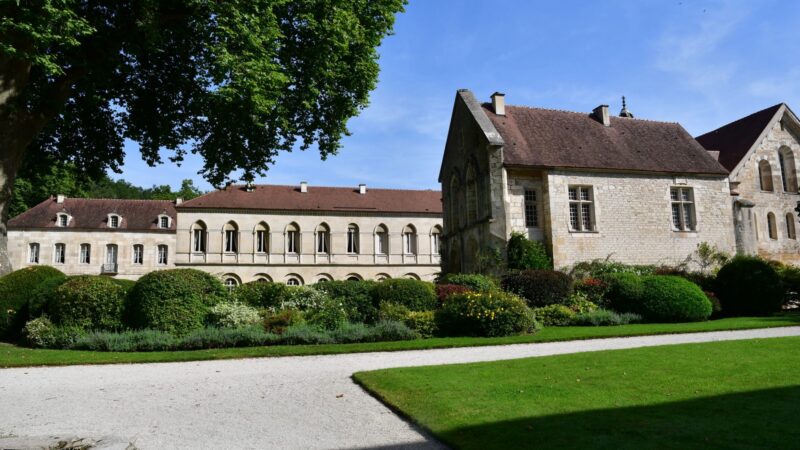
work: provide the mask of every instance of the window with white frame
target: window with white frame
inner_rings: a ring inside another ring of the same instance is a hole
[[[205,228],[197,227],[193,229],[193,251],[197,253],[206,253],[206,236],[207,236]]]
[[[158,245],[157,250],[157,264],[160,265],[167,265],[168,263],[168,246],[166,245]]]
[[[405,227],[403,231],[403,250],[405,254],[416,254],[416,232],[414,228],[410,225]]]
[[[224,284],[230,294],[238,285],[238,280],[232,276],[229,276],[224,279]]]
[[[256,253],[267,253],[267,231],[262,229],[256,231]]]
[[[69,216],[66,214],[58,214],[57,219],[57,225],[60,227],[67,227],[69,223]]]
[[[568,186],[569,210],[569,222],[571,231],[589,232],[595,230],[594,215],[594,204],[593,191],[591,186]]]
[[[80,247],[80,255],[79,262],[82,264],[90,264],[90,260],[91,250],[90,244],[81,244]]]
[[[167,216],[160,216],[159,219],[159,227],[163,229],[165,229],[169,228],[170,224],[170,218]]]
[[[375,253],[381,255],[387,255],[389,250],[388,232],[386,228],[382,225],[376,229],[375,238]]]
[[[66,253],[65,248],[65,244],[61,243],[56,243],[54,250],[54,264],[65,264],[65,255]]]
[[[695,230],[695,215],[693,189],[688,187],[672,187],[670,192],[672,219],[673,230],[678,231],[691,231]]]
[[[293,223],[287,228],[286,237],[286,252],[288,253],[295,254],[299,253],[300,245],[300,239],[299,230]]]
[[[538,222],[537,199],[536,195],[536,191],[531,189],[526,189],[524,192],[524,205],[525,223],[526,227],[530,228],[539,226]]]
[[[316,249],[317,253],[324,254],[329,253],[330,247],[330,233],[328,228],[324,225],[320,225],[316,232]]]
[[[352,224],[348,226],[347,233],[347,252],[351,254],[359,254],[359,230],[357,226]]]
[[[109,227],[112,228],[119,228],[120,224],[120,217],[116,215],[110,215],[109,218]]]
[[[144,257],[143,253],[144,248],[143,245],[139,244],[135,244],[134,246],[133,244],[133,250],[132,254],[133,256],[132,263],[138,265],[142,265],[143,263]]]
[[[233,223],[229,223],[225,225],[224,232],[224,251],[227,253],[238,253],[238,229]]]
[[[38,264],[39,262],[40,248],[40,244],[36,243],[30,243],[29,246],[29,263],[34,264]]]
[[[437,227],[435,227],[432,232],[431,237],[431,252],[433,255],[437,255],[440,253],[441,241],[441,230]]]

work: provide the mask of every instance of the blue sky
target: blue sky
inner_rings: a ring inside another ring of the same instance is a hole
[[[795,47],[800,40],[800,1],[657,1],[642,0],[594,1],[410,0],[405,13],[397,17],[394,35],[387,38],[379,50],[381,71],[377,89],[371,95],[371,105],[348,123],[353,136],[345,137],[340,153],[321,162],[315,149],[281,155],[260,183],[295,184],[304,179],[312,185],[356,186],[360,182],[375,187],[439,189],[437,175],[456,89],[469,88],[483,101],[494,91],[505,92],[507,103],[588,112],[601,103],[609,104],[613,112],[619,112],[621,95],[627,96],[629,109],[639,118],[679,122],[694,136],[781,101],[800,109],[800,64]],[[202,162],[191,154],[180,168],[170,163],[151,168],[142,162],[135,143],[128,143],[123,173],[111,175],[144,186],[167,183],[177,187],[183,178],[191,178],[204,189],[212,189],[198,174]]]

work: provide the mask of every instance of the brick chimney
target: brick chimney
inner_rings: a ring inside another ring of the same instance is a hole
[[[494,111],[496,115],[505,116],[505,103],[504,98],[505,94],[498,92],[496,92],[491,95],[492,106]]]
[[[305,181],[301,181],[300,184],[300,192],[303,193],[307,193],[308,191],[308,183]]]
[[[609,127],[610,125],[610,120],[609,109],[608,105],[600,105],[593,110],[593,115],[596,120],[604,125],[604,126]]]

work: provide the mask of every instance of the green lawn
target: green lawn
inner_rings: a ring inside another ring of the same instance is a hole
[[[800,337],[790,337],[669,346],[565,355],[486,363],[395,369],[358,373],[353,376],[362,386],[452,447],[463,449],[581,448],[626,449],[670,448],[679,449],[763,449],[796,448],[800,445],[800,428],[796,425],[800,406]]]
[[[673,324],[644,324],[609,327],[558,327],[546,328],[533,335],[515,336],[499,338],[438,338],[421,340],[351,344],[275,346],[186,351],[121,353],[82,351],[33,349],[0,343],[0,367],[88,364],[137,363],[285,356],[409,350],[439,348],[529,343],[610,337],[760,328],[800,325],[800,314],[794,313],[768,317],[748,317],[723,319],[704,322]]]

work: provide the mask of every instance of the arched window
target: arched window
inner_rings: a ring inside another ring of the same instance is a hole
[[[415,280],[420,280],[420,277],[416,274],[412,273],[408,273],[404,275],[403,278]]]
[[[388,255],[389,249],[388,231],[386,227],[381,224],[376,228],[375,233],[375,253],[381,255]]]
[[[772,173],[770,164],[767,160],[763,160],[759,162],[758,169],[759,167],[760,186],[762,191],[773,191]]]
[[[229,292],[232,292],[240,283],[238,279],[235,275],[231,274],[227,274],[223,276],[223,283]]]
[[[407,225],[403,231],[403,253],[409,255],[417,253],[416,236],[416,231],[413,225]]]
[[[384,281],[392,278],[387,274],[383,273],[380,273],[376,275],[375,278],[377,281]]]
[[[332,276],[326,273],[321,273],[321,274],[316,275],[317,283],[323,283],[328,282],[333,280]]]
[[[317,253],[321,254],[325,254],[330,253],[330,233],[329,229],[327,225],[323,223],[318,226],[315,234],[316,244],[316,249]]]
[[[358,226],[354,224],[349,224],[347,230],[347,253],[352,254],[359,254],[359,230]]]
[[[787,236],[790,239],[796,239],[795,217],[793,213],[787,212],[785,218],[786,222]]]
[[[798,190],[794,157],[793,152],[787,147],[782,147],[778,152],[781,174],[782,183],[784,192],[790,192],[794,193]]]
[[[286,253],[297,254],[300,252],[300,231],[299,227],[296,223],[292,223],[287,226],[286,231],[286,247],[285,249]]]
[[[301,277],[299,275],[295,274],[291,274],[287,276],[286,280],[286,284],[292,286],[298,286],[303,285],[303,281]]]
[[[768,226],[769,238],[773,240],[777,240],[778,236],[777,229],[776,219],[774,214],[770,212],[767,216]]]
[[[453,230],[457,229],[459,225],[459,207],[460,187],[460,183],[458,174],[454,173],[451,179],[449,193],[449,226]]]
[[[238,226],[232,221],[227,223],[224,227],[224,251],[227,253],[238,253],[238,245],[239,239]]]
[[[467,217],[469,224],[477,221],[478,216],[477,193],[477,184],[476,175],[474,167],[470,164],[466,173],[466,199]]]
[[[345,277],[346,281],[362,281],[362,277],[360,275],[356,274],[350,274]]]
[[[434,226],[431,232],[431,254],[436,255],[440,255],[441,243],[441,235],[442,231],[440,226],[436,225],[438,226]]]
[[[266,274],[262,273],[255,275],[255,282],[272,282],[272,280],[270,276]]]
[[[192,251],[196,253],[205,253],[207,250],[207,232],[206,225],[201,221],[197,221],[192,226]]]
[[[261,221],[256,227],[254,232],[255,242],[255,253],[269,253],[269,228],[267,224]]]

